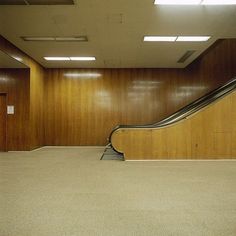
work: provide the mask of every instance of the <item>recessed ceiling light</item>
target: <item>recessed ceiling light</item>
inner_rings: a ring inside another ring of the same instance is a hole
[[[176,41],[177,37],[178,36],[145,36],[144,39],[144,41],[149,42],[172,42]]]
[[[155,0],[154,4],[159,5],[196,5],[200,4],[202,0]]]
[[[20,37],[25,41],[53,41],[56,39],[53,37]]]
[[[97,59],[94,57],[70,57],[70,60],[75,61],[93,61]]]
[[[210,36],[179,36],[176,41],[192,42],[196,42],[207,41],[210,39]]]
[[[54,61],[71,61],[69,60],[74,61],[93,61],[97,59],[94,57],[44,57],[45,60]]]
[[[88,40],[87,36],[83,36],[67,37],[49,37],[51,36],[47,37],[34,37],[22,36],[24,37],[20,37],[25,41],[49,41],[66,42],[87,42]]]
[[[236,4],[236,0],[155,0],[154,3],[156,5],[234,5]]]
[[[71,59],[68,57],[44,57],[45,60],[52,61],[68,61]]]
[[[192,42],[200,42],[207,41],[212,37],[208,36],[145,36],[144,39],[144,41],[149,42],[173,42],[177,41]]]
[[[204,5],[234,5],[236,4],[236,0],[203,0],[201,4]]]

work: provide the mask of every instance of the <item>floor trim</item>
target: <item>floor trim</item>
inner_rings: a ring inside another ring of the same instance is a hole
[[[190,162],[195,161],[193,162],[200,161],[210,161],[208,162],[215,161],[236,161],[236,156],[235,159],[190,159],[192,160],[188,159],[180,159],[172,160],[168,159],[154,160],[126,160],[124,161],[131,162],[158,162],[156,161],[161,162],[177,162],[175,161],[180,162],[186,161]]]

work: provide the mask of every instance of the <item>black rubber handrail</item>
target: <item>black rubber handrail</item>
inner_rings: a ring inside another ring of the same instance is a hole
[[[171,115],[156,123],[144,125],[119,125],[114,128],[110,134],[109,139],[110,144],[111,142],[111,138],[113,133],[119,129],[126,128],[132,129],[133,128],[159,128],[171,125],[175,123],[184,119],[200,110],[224,96],[230,93],[236,89],[236,77],[231,80],[225,84],[210,92],[203,96],[177,111]]]

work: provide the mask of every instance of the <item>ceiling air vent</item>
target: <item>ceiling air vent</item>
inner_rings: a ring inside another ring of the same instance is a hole
[[[0,5],[27,5],[25,1],[23,0],[1,0],[0,3]]]
[[[74,0],[0,0],[0,5],[74,5]]]
[[[176,62],[181,63],[183,63],[191,56],[197,51],[194,50],[189,50]]]

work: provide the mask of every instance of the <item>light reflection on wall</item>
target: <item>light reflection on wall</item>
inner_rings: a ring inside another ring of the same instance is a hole
[[[156,89],[159,88],[162,82],[158,81],[147,80],[143,81],[145,80],[134,80],[133,82],[132,80],[132,85],[130,87],[131,89],[138,90],[143,90],[143,91]]]
[[[132,86],[133,89],[142,90],[150,90],[158,88],[158,86],[143,85],[136,85]]]
[[[200,91],[204,91],[204,90],[206,91],[208,87],[204,86],[181,86],[176,90],[178,91],[174,94],[172,94],[172,100],[184,100],[182,99],[187,98],[192,96],[196,94],[199,94]]]
[[[97,91],[95,95],[95,103],[99,106],[101,107],[111,109],[109,108],[113,105],[112,103],[112,99],[111,95],[108,91],[104,90],[99,90],[101,91]]]
[[[154,93],[155,93],[155,90],[159,89],[162,82],[158,81],[148,80],[133,80],[132,83],[129,88],[127,97],[131,102],[140,103],[145,103],[145,100]]]
[[[99,90],[101,91],[96,92],[96,96],[99,97],[103,97],[101,98],[107,97],[105,98],[110,97],[110,93],[109,92],[104,90]]]
[[[184,97],[188,97],[194,94],[192,93],[194,92],[189,91],[186,91],[182,92],[178,92],[173,96],[181,98]]]
[[[20,62],[23,62],[23,59],[17,56],[12,56],[14,59]]]
[[[133,84],[146,85],[159,85],[163,83],[162,81],[158,81],[146,80],[135,80],[134,79]]]
[[[9,79],[5,77],[0,77],[0,81],[2,82],[6,82],[10,80]]]
[[[150,94],[150,92],[141,91],[143,92],[139,91],[141,92],[133,91],[129,91],[128,93],[128,97],[135,98],[139,97],[140,98],[148,94]]]
[[[205,90],[208,88],[205,86],[182,86],[178,89],[188,91],[196,91]]]
[[[79,73],[75,72],[77,73],[70,72],[72,73],[64,73],[64,76],[72,79],[94,79],[98,78],[102,76],[103,75],[99,73],[95,73],[87,72],[89,73],[83,72]]]

